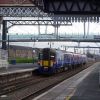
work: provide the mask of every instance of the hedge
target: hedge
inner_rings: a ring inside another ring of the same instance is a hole
[[[37,62],[37,59],[35,58],[17,58],[15,59],[13,59],[9,60],[10,65],[14,60],[15,60],[16,63],[33,63]]]

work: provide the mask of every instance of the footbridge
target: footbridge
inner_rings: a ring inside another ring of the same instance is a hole
[[[100,42],[100,35],[89,35],[84,37],[84,35],[72,35],[70,34],[66,35],[68,34],[64,35],[62,33],[62,35],[48,34],[39,34],[35,35],[31,34],[32,35],[9,35],[9,43],[10,42],[46,42],[53,41],[68,42]],[[7,42],[8,40],[8,39],[6,40]],[[2,41],[1,39],[0,41]]]

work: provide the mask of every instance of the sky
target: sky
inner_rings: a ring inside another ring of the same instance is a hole
[[[84,24],[82,23],[77,23],[79,22],[75,23],[72,23],[72,26],[60,26],[58,30],[59,32],[59,34],[64,34],[66,33],[71,34],[69,33],[78,34],[83,34],[84,32]],[[24,33],[22,34],[38,34],[38,26],[16,26],[18,25],[14,26],[9,29],[9,33],[12,34],[16,34],[16,33],[20,34]],[[92,22],[93,23],[89,23],[89,32],[88,29],[88,23],[86,23],[86,30],[85,30],[87,34],[88,31],[90,35],[93,34],[99,34],[100,30],[100,23],[96,23]],[[54,27],[52,26],[48,26],[47,28],[47,32],[50,33],[54,33]],[[40,26],[41,35],[43,33],[45,33],[46,27],[47,26]]]

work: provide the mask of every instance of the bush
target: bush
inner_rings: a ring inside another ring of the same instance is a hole
[[[12,61],[15,60],[17,64],[18,63],[33,63],[37,62],[37,59],[35,58],[15,58],[17,59],[13,59],[9,60],[9,63],[12,64]]]

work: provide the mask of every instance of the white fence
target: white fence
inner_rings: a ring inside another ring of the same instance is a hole
[[[0,49],[0,68],[4,67],[8,67],[8,54],[7,50],[4,50]]]

